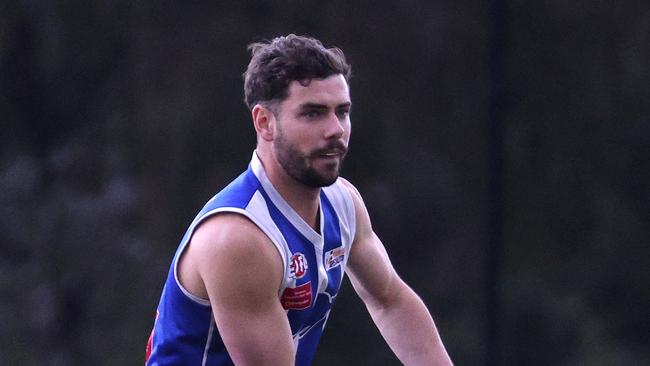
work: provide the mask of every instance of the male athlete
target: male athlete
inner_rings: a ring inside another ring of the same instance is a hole
[[[247,170],[211,199],[200,212],[185,234],[174,257],[158,308],[155,324],[147,348],[147,365],[310,365],[344,274],[348,274],[354,287],[386,341],[399,359],[406,365],[452,365],[432,319],[422,301],[397,275],[382,244],[373,231],[367,210],[357,189],[338,175],[350,138],[350,99],[348,82],[351,68],[338,48],[327,49],[316,39],[292,35],[250,45],[252,58],[245,73],[245,101],[250,109],[257,136],[257,147]]]

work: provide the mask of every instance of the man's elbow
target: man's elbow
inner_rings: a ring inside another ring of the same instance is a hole
[[[392,281],[392,283],[386,286],[384,290],[377,293],[365,300],[364,301],[369,311],[376,312],[383,312],[388,311],[391,309],[399,308],[404,302],[411,302],[414,298],[417,299],[417,296],[413,290],[404,282],[399,277],[395,277]]]

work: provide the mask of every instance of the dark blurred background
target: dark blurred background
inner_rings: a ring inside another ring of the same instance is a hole
[[[249,58],[246,44],[291,32],[316,36],[326,44],[342,47],[352,64],[353,136],[344,175],[357,185],[398,272],[421,296],[433,314],[451,356],[458,365],[650,365],[650,250],[650,4],[646,1],[397,1],[329,1],[151,2],[117,1],[10,1],[0,4],[0,365],[138,365],[143,363],[145,345],[171,257],[183,232],[203,203],[247,166],[255,140],[249,114],[243,103],[242,76]],[[317,355],[316,365],[398,365],[346,280]]]

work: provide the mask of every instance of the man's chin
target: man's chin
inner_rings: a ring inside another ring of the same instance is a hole
[[[306,185],[313,188],[317,188],[326,187],[331,185],[335,183],[338,178],[338,171],[334,174],[306,174],[302,177],[301,182]]]

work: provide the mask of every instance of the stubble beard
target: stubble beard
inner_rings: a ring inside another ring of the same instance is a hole
[[[311,188],[319,188],[332,185],[338,178],[345,155],[345,151],[341,154],[340,159],[335,172],[328,174],[318,172],[311,163],[319,154],[322,150],[316,150],[308,154],[304,154],[293,144],[287,140],[281,129],[279,129],[274,145],[275,154],[278,161],[287,174],[297,181]],[[335,148],[342,150],[347,150],[338,144],[335,143],[323,150],[331,150]]]

